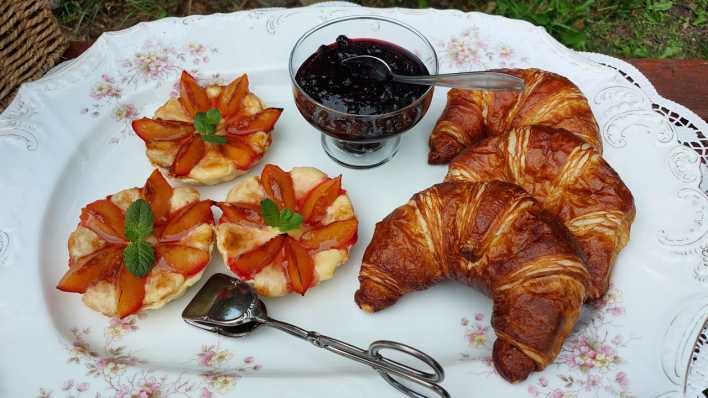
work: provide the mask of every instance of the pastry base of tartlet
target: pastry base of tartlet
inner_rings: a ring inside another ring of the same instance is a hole
[[[227,269],[231,272],[227,260],[229,256],[235,256],[253,249],[281,233],[278,230],[268,226],[256,227],[248,227],[227,223],[216,226],[217,241],[217,248],[224,260]],[[278,297],[290,293],[285,275],[280,265],[270,265],[254,275],[253,279],[246,281],[253,286],[259,295],[267,297]],[[345,249],[330,249],[316,253],[313,257],[315,265],[315,281],[313,288],[320,283],[332,278],[338,267],[348,261],[350,248]],[[244,179],[229,192],[225,202],[236,202],[257,204],[266,197],[265,192],[260,184],[258,176],[251,176]],[[309,167],[297,167],[290,171],[293,181],[296,197],[299,200],[328,176],[318,169]],[[327,214],[322,223],[327,224],[336,221],[354,218],[354,211],[351,203],[347,195],[343,192],[327,210]],[[297,237],[303,232],[299,229],[287,232],[292,236]]]
[[[157,309],[180,296],[191,286],[198,282],[205,270],[185,278],[182,274],[174,272],[155,266],[149,275],[145,286],[146,290],[142,306],[138,312],[151,309]],[[82,295],[82,302],[90,308],[107,316],[115,316],[117,311],[118,293],[115,286],[107,281],[100,281],[87,289]],[[68,242],[70,257],[77,258],[90,254],[102,248],[106,244],[99,236],[92,231],[82,226],[78,226],[71,234]],[[193,229],[179,244],[193,247],[208,251],[211,257],[214,244],[214,235],[212,226],[208,224],[201,224]],[[199,200],[199,193],[192,188],[186,187],[174,188],[170,202],[171,212],[195,202]],[[112,202],[125,211],[129,205],[140,197],[140,189],[134,188],[121,191],[111,197]]]
[[[204,272],[202,271],[185,279],[183,275],[172,272],[163,272],[153,275],[151,274],[146,285],[146,295],[142,307],[138,312],[155,309],[159,309],[171,301],[179,297],[191,286],[199,281]],[[101,281],[87,290],[82,296],[82,302],[90,308],[107,316],[115,316],[117,309],[117,298],[118,294],[114,285],[105,281]]]
[[[190,172],[187,176],[181,177],[172,176],[169,171],[179,149],[179,144],[171,141],[162,141],[160,142],[146,143],[146,154],[151,163],[161,171],[164,175],[187,184],[200,185],[212,185],[232,180],[237,177],[246,173],[250,169],[240,169],[235,166],[234,162],[222,155],[218,148],[218,144],[206,143],[207,154]],[[184,110],[178,99],[172,98],[156,110],[154,117],[162,119],[189,122],[194,121]],[[270,134],[265,132],[257,132],[247,136],[248,143],[252,150],[260,156],[264,154],[270,146],[271,140]],[[264,109],[262,102],[255,94],[250,93],[242,100],[242,110],[249,115],[255,114]],[[221,90],[219,86],[210,86],[207,90],[207,94],[211,97],[218,96]]]

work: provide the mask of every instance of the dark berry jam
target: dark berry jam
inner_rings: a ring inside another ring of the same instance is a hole
[[[378,82],[356,74],[352,67],[342,64],[342,60],[358,55],[371,55],[383,59],[391,68],[394,73],[404,75],[429,75],[428,71],[424,64],[411,52],[391,43],[374,39],[350,39],[345,36],[339,36],[335,43],[322,46],[302,64],[296,75],[296,80],[302,89],[315,100],[328,107],[337,111],[359,115],[373,115],[394,112],[409,105],[425,93],[428,87],[394,82],[392,81]]]
[[[326,133],[339,139],[353,141],[371,141],[403,132],[415,125],[426,112],[432,97],[432,90],[427,86],[412,85],[390,81],[378,81],[361,76],[349,65],[343,64],[342,60],[358,55],[371,55],[383,59],[390,67],[394,73],[402,75],[428,75],[429,71],[419,58],[406,49],[385,41],[367,38],[349,38],[340,35],[334,43],[320,46],[318,50],[302,63],[294,77],[298,86],[307,96],[295,89],[296,105],[304,117],[312,124]],[[424,95],[427,97],[422,101],[418,101],[415,106],[406,108]]]

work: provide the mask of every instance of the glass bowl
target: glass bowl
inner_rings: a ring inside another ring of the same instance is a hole
[[[339,111],[326,106],[309,96],[300,86],[296,80],[296,75],[300,67],[320,46],[334,43],[338,36],[344,35],[352,39],[371,39],[388,42],[398,46],[417,56],[431,74],[438,74],[438,58],[432,45],[420,32],[408,25],[392,19],[375,16],[354,16],[331,20],[315,27],[304,34],[295,44],[290,54],[289,69],[296,106],[304,118],[322,133],[322,145],[325,151],[332,159],[345,166],[355,168],[368,168],[380,165],[388,161],[397,153],[400,142],[400,134],[411,129],[419,122],[428,110],[433,94],[433,86],[428,87],[421,96],[408,105],[394,112],[370,115],[360,115]]]

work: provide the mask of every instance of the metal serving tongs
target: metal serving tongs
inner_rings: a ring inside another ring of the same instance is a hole
[[[268,317],[265,305],[259,298],[250,285],[224,274],[215,274],[209,279],[184,310],[182,316],[187,323],[212,332],[231,337],[243,337],[261,325],[270,326],[307,341],[317,346],[372,367],[391,385],[409,397],[424,398],[429,397],[395,380],[394,376],[413,382],[435,393],[436,396],[448,398],[450,394],[439,384],[444,378],[444,372],[440,364],[430,356],[410,346],[392,341],[379,340],[374,342],[365,350],[342,341],[280,321]],[[398,351],[409,355],[425,363],[433,370],[431,374],[383,357],[379,352],[386,349]]]

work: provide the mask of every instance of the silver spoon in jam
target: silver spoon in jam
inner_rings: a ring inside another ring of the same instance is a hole
[[[249,284],[224,274],[215,274],[209,279],[183,311],[182,316],[187,323],[205,330],[230,337],[243,337],[262,325],[274,328],[306,341],[316,346],[369,366],[378,372],[385,381],[404,394],[413,398],[425,398],[430,397],[449,398],[448,392],[439,384],[444,378],[444,371],[438,362],[428,355],[410,346],[398,342],[382,340],[375,341],[365,350],[345,342],[277,320],[269,317],[265,305]],[[420,370],[385,357],[380,352],[384,350],[395,351],[405,354],[426,364],[433,371]],[[419,392],[405,384],[414,383],[430,394]]]
[[[359,55],[342,60],[342,64],[350,68],[354,79],[368,79],[379,82],[392,81],[403,83],[429,86],[431,85],[457,88],[500,91],[507,90],[522,90],[524,86],[524,80],[508,74],[498,72],[484,71],[454,73],[431,75],[411,76],[395,74],[387,63],[381,58],[370,55]]]

